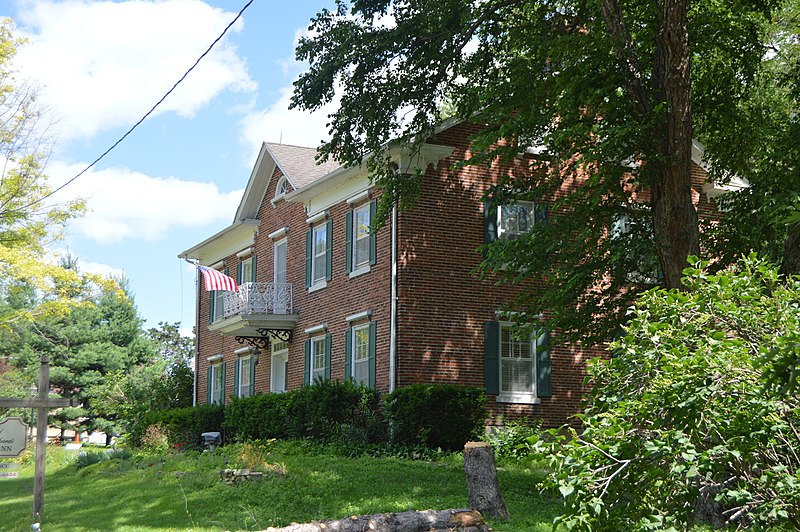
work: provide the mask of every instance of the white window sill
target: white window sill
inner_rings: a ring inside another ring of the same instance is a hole
[[[354,278],[364,274],[369,273],[371,268],[369,264],[365,265],[358,268],[349,273],[349,278]]]
[[[506,394],[501,394],[496,397],[496,402],[501,403],[533,404],[540,404],[542,400],[532,394],[514,394],[504,393]]]
[[[327,282],[325,281],[318,281],[310,287],[308,289],[309,293],[312,293],[325,288],[327,287]]]

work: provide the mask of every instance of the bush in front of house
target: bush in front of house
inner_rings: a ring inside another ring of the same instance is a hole
[[[273,438],[280,439],[287,438],[288,428],[287,409],[291,393],[282,393],[262,394],[247,398],[233,398],[231,403],[225,406],[224,429],[229,441],[264,440]]]
[[[445,384],[414,384],[397,389],[385,397],[386,416],[390,426],[392,440],[396,443],[410,446],[421,445],[425,447],[454,451],[462,450],[466,442],[479,438],[483,431],[487,413],[486,411],[484,390],[480,388]]]
[[[217,405],[200,405],[198,406],[156,411],[146,414],[144,422],[136,425],[142,430],[132,431],[130,438],[131,444],[135,446],[141,446],[146,432],[147,428],[159,424],[167,430],[168,445],[175,447],[179,446],[186,449],[202,449],[201,436],[202,432],[223,431],[224,407]]]

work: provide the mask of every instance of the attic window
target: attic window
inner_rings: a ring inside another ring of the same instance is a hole
[[[289,191],[289,183],[287,179],[282,176],[279,180],[276,186],[275,199],[283,198]]]

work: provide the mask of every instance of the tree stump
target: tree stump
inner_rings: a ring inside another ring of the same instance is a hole
[[[468,492],[468,500],[471,507],[486,516],[505,518],[509,517],[505,502],[497,478],[497,473],[493,455],[493,450],[490,444],[485,442],[467,442],[464,451],[464,463]]]

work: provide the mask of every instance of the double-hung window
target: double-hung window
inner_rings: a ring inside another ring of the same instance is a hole
[[[376,236],[371,229],[371,225],[375,218],[377,202],[374,200],[355,207],[347,212],[346,219],[346,272],[352,276],[369,271],[371,265],[376,264]]]
[[[326,281],[331,279],[332,261],[332,224],[331,220],[324,221],[325,214],[321,214],[309,219],[311,226],[307,232],[306,243],[306,288],[314,289],[326,286]]]
[[[224,318],[224,297],[225,291],[221,290],[216,290],[209,292],[209,324]],[[222,271],[225,275],[229,275],[228,268]]]
[[[376,377],[376,324],[373,320],[366,323],[355,325],[347,329],[345,333],[345,379],[351,379],[353,382],[374,388]]]
[[[256,282],[256,256],[255,255],[242,259],[239,263],[237,269],[237,282],[240,286],[246,283]]]
[[[531,403],[538,402],[538,398],[551,396],[549,331],[543,330],[536,330],[532,332],[527,328],[520,327],[512,323],[495,321],[485,323],[485,382],[487,393],[497,395],[497,402],[508,402]]]
[[[485,236],[484,240],[486,244],[496,241],[500,238],[507,239],[512,239],[531,231],[535,224],[547,224],[548,212],[547,205],[533,202],[520,200],[504,204],[494,204],[492,200],[487,200],[484,206],[484,230]]]
[[[651,219],[642,212],[633,212],[632,214],[622,213],[615,216],[612,220],[609,232],[609,238],[612,245],[612,267],[616,275],[624,275],[626,282],[644,284],[656,284],[662,275],[653,240],[651,236],[653,232]]]
[[[270,391],[274,393],[286,392],[288,388],[288,342],[285,341],[273,340],[271,345],[270,384]]]
[[[224,404],[225,365],[224,361],[219,363],[213,363],[209,365],[207,378],[207,403],[212,404]]]
[[[330,380],[331,370],[330,364],[331,354],[331,334],[318,334],[307,339],[305,343],[305,384],[312,384],[318,380]]]
[[[253,355],[239,356],[236,362],[234,379],[235,389],[235,395],[241,398],[246,397],[250,397],[254,394],[255,366],[255,361]]]

